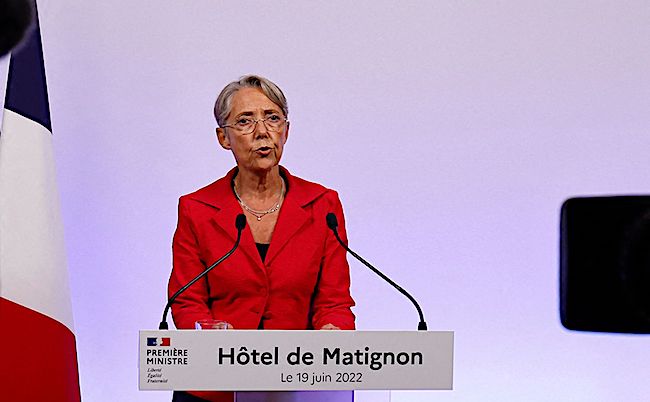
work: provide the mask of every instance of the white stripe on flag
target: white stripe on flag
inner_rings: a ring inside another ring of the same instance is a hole
[[[45,127],[5,108],[0,139],[0,296],[57,320],[73,331],[73,325],[60,205],[56,183],[56,176],[51,134]]]

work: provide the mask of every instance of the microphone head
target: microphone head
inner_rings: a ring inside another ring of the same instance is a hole
[[[241,214],[237,215],[235,224],[238,231],[239,229],[239,231],[243,230],[246,225],[246,218],[244,214]]]
[[[326,219],[327,225],[331,230],[335,230],[338,226],[338,222],[336,217],[335,214],[334,214],[330,212],[326,215]]]

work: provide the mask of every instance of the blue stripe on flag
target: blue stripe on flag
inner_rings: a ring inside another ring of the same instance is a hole
[[[11,55],[9,66],[5,103],[5,108],[23,116],[40,124],[52,132],[42,48],[42,44],[37,12],[35,14],[34,27],[28,31],[27,36],[21,45],[17,47]]]

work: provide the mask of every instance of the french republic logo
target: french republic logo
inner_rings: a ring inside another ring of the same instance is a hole
[[[154,337],[147,337],[147,346],[171,346],[171,342],[169,337],[158,338]]]

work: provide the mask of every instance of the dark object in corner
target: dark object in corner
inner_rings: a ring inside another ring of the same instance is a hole
[[[0,58],[11,51],[24,37],[33,19],[33,1],[27,0],[0,0]]]
[[[572,198],[564,202],[561,211],[560,262],[560,310],[562,325],[568,329],[582,331],[629,333],[650,333],[650,196],[614,196],[610,197],[594,197]]]

